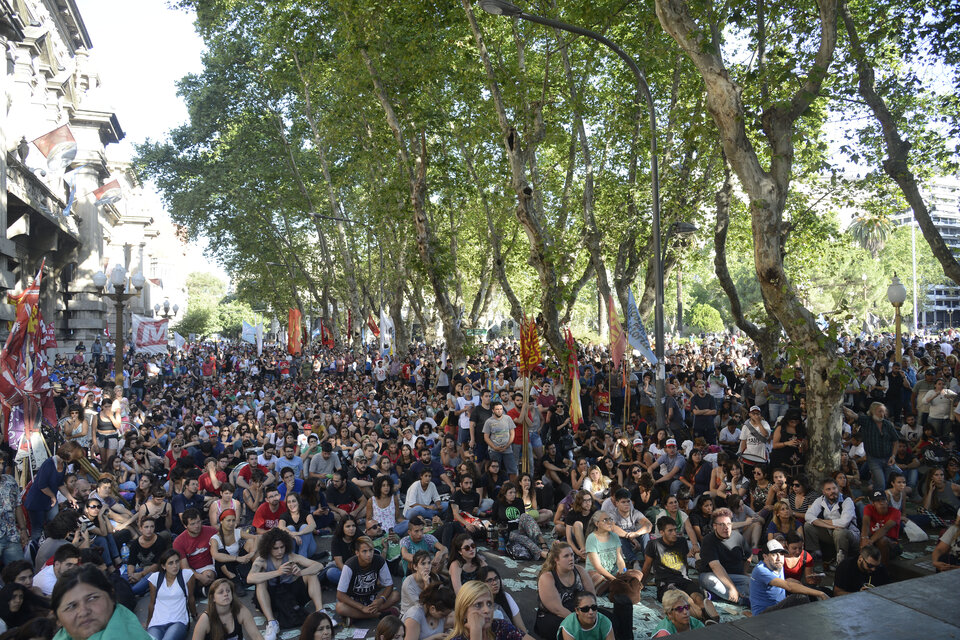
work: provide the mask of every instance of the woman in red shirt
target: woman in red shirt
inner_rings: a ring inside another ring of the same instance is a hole
[[[796,532],[790,531],[784,536],[786,551],[783,568],[784,574],[784,579],[793,579],[809,586],[817,586],[823,574],[815,574],[813,570],[814,560],[811,554],[804,549],[802,540]]]

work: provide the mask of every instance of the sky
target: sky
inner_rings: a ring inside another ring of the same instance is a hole
[[[134,156],[134,145],[149,139],[162,139],[167,131],[184,123],[188,118],[185,105],[177,94],[176,83],[185,75],[202,71],[203,42],[193,29],[193,14],[168,7],[168,0],[75,0],[93,44],[90,54],[102,82],[100,94],[113,109],[125,134],[124,140],[107,148],[110,159],[129,160]],[[203,263],[199,270],[210,271],[226,279],[224,271],[203,256],[204,241],[191,245],[189,258],[196,264]],[[157,209],[163,209],[163,205],[153,185],[147,182],[145,189],[149,200],[153,200]]]

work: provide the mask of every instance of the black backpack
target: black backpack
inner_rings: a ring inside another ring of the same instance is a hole
[[[188,598],[188,594],[184,579],[182,570],[178,571],[177,578],[177,582],[180,586],[183,592],[185,598]],[[158,592],[160,588],[164,578],[165,572],[161,570],[158,572],[155,586]]]

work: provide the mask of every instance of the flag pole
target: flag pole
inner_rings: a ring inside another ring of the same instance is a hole
[[[523,404],[521,408],[521,417],[522,439],[521,454],[522,458],[520,466],[521,472],[525,474],[529,472],[528,465],[529,438],[528,425],[528,418],[529,410],[527,406],[529,398],[530,384],[530,378],[529,374],[524,377],[524,387]],[[523,413],[524,408],[528,411]]]
[[[627,360],[625,356],[623,363],[623,371],[624,393],[623,426],[625,431],[629,417],[630,395],[629,374],[627,368]]]

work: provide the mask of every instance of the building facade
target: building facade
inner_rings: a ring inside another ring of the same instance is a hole
[[[932,221],[947,245],[958,259],[960,259],[960,176],[944,176],[932,180],[921,187],[921,193],[928,208]],[[939,328],[960,326],[960,285],[944,277],[943,282],[930,286],[926,292],[926,303],[922,305],[918,321],[921,326],[932,328]],[[894,216],[893,221],[896,226],[914,225],[918,242],[926,242],[916,225],[912,211],[908,209]]]
[[[158,205],[151,203],[130,164],[108,159],[108,147],[125,137],[117,116],[104,100],[100,79],[88,55],[93,45],[74,0],[0,0],[0,40],[5,62],[0,78],[0,289],[19,292],[44,264],[40,306],[46,320],[55,324],[60,351],[71,351],[80,340],[89,346],[108,327],[115,332],[115,311],[111,302],[100,298],[91,280],[94,273],[122,264],[130,275],[139,272],[149,279],[141,293],[127,303],[127,311],[150,316],[155,305],[170,297],[185,307],[184,278],[164,277],[157,265],[173,265],[186,254],[186,247]],[[52,166],[34,140],[66,124],[76,144],[76,156],[64,167]],[[121,200],[99,206],[94,192],[115,180],[119,183]],[[0,320],[12,321],[16,313],[13,306],[0,302]],[[0,338],[6,338],[7,324],[0,321]]]

